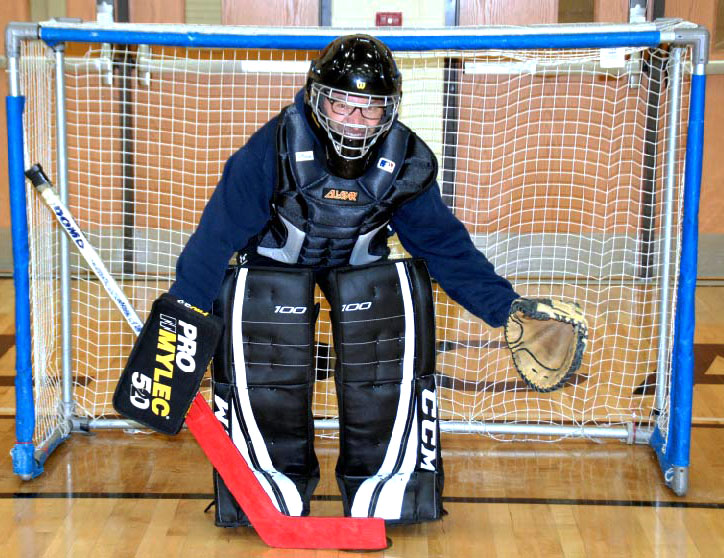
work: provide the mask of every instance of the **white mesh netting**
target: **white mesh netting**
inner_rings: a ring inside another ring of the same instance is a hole
[[[564,389],[544,395],[529,390],[513,371],[501,334],[462,309],[435,286],[437,325],[437,367],[441,418],[472,423],[595,426],[650,423],[653,416],[661,312],[673,313],[674,295],[666,309],[661,307],[661,287],[676,275],[684,150],[677,151],[670,270],[662,269],[665,150],[671,103],[667,50],[628,49],[614,53],[592,50],[395,53],[403,73],[404,93],[400,118],[429,143],[439,158],[442,196],[469,230],[474,242],[522,295],[558,297],[579,302],[590,322],[590,344],[581,369]],[[116,48],[68,44],[65,77],[70,209],[142,317],[153,299],[170,286],[176,260],[220,176],[224,162],[257,129],[290,102],[304,83],[307,64],[316,52],[252,50],[206,50],[165,47]],[[98,418],[113,416],[111,395],[134,336],[85,265],[71,253],[74,398],[77,415]],[[60,345],[59,232],[46,208],[29,191],[34,368],[38,442],[60,421]],[[53,57],[44,45],[27,44],[22,59],[28,163],[41,162],[52,180],[56,180]],[[318,325],[315,416],[332,419],[336,414],[329,318],[323,306]],[[688,99],[688,74],[684,72],[677,144],[683,146]],[[515,439],[538,439],[538,435],[522,434]]]

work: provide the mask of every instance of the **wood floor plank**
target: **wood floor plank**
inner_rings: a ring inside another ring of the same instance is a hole
[[[571,506],[551,506],[550,510],[561,545],[562,556],[569,558],[582,558],[586,556],[585,551],[585,542],[579,529]]]
[[[643,510],[639,510],[638,519],[646,536],[651,541],[655,553],[664,556],[670,556],[674,557],[683,556],[691,557],[706,556],[701,554],[687,528],[685,522],[687,515],[698,518],[700,515],[699,511],[690,514],[686,509],[658,509],[656,514],[647,513]]]
[[[563,551],[562,546],[549,505],[538,505],[524,504],[509,506],[513,527],[513,531],[518,551],[521,556],[534,556],[541,557],[562,555]]]
[[[722,510],[702,510],[697,514],[690,514],[685,516],[684,522],[688,533],[702,556],[724,556],[724,529],[722,523]]]

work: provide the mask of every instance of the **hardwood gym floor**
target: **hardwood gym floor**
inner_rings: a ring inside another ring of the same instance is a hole
[[[393,545],[386,551],[365,556],[405,557],[532,556],[657,556],[724,557],[724,287],[701,287],[697,292],[697,377],[689,493],[680,499],[663,486],[654,453],[648,448],[619,443],[565,442],[549,444],[498,443],[475,436],[443,436],[446,473],[445,506],[449,514],[437,523],[387,529]],[[9,452],[14,443],[12,282],[0,279],[0,543],[4,551],[0,557],[177,557],[303,557],[364,556],[350,552],[277,550],[267,548],[250,529],[219,529],[213,526],[213,513],[203,511],[211,500],[211,470],[189,433],[172,438],[149,434],[101,433],[89,436],[76,435],[51,457],[41,478],[25,483],[13,475]],[[323,474],[311,511],[317,515],[339,515],[342,506],[332,477],[336,442],[322,439],[317,443]]]

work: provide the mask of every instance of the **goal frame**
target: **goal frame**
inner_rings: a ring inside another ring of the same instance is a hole
[[[656,425],[652,430],[619,427],[476,424],[450,421],[442,423],[442,430],[454,432],[508,433],[529,432],[533,434],[617,439],[634,443],[649,443],[656,452],[666,484],[677,494],[684,494],[687,490],[693,391],[693,372],[694,296],[697,266],[698,214],[702,164],[705,93],[709,35],[704,27],[683,23],[672,29],[655,22],[642,24],[541,25],[524,27],[494,27],[403,30],[368,30],[381,38],[392,50],[421,51],[453,48],[462,50],[491,49],[656,47],[665,44],[691,51],[690,100],[686,146],[680,256],[671,369],[669,431],[663,434]],[[16,341],[16,443],[12,451],[14,472],[25,480],[39,475],[48,456],[71,432],[97,429],[133,427],[128,421],[111,419],[90,420],[72,416],[72,373],[69,352],[71,330],[69,305],[70,279],[66,272],[61,279],[64,348],[63,363],[63,404],[71,417],[68,423],[39,448],[33,444],[34,414],[29,284],[28,228],[24,168],[33,163],[24,159],[23,98],[19,78],[20,45],[22,41],[40,39],[54,50],[57,68],[64,66],[64,44],[68,42],[203,47],[305,50],[319,50],[338,35],[357,30],[322,28],[263,28],[117,24],[82,24],[56,21],[45,23],[11,23],[6,30],[9,90],[6,102],[8,137],[8,159],[14,266]],[[65,140],[63,71],[56,78],[58,187],[67,196],[67,161],[64,155]],[[67,269],[69,249],[66,238],[61,238],[61,269]],[[334,421],[317,421],[317,428],[334,428]],[[673,154],[668,153],[666,165],[674,165]],[[662,297],[673,296],[665,285]],[[672,126],[677,126],[677,118],[671,118]]]

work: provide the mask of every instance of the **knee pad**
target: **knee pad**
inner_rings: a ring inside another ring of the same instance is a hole
[[[400,261],[331,271],[324,287],[330,304],[337,359],[336,382],[340,421],[340,454],[336,470],[346,514],[356,516],[377,516],[399,524],[438,519],[442,512],[441,499],[443,480],[435,386],[435,324],[430,281],[425,264],[420,259]]]
[[[316,318],[314,303],[314,281],[311,273],[304,270],[283,270],[272,268],[238,268],[227,274],[219,298],[214,305],[214,313],[225,321],[225,332],[214,359],[212,378],[214,412],[277,508],[288,516],[308,514],[310,497],[319,479],[319,469],[313,446],[314,431],[312,412],[314,325]],[[217,526],[233,526],[248,524],[245,516],[218,475],[214,471],[214,484]]]

